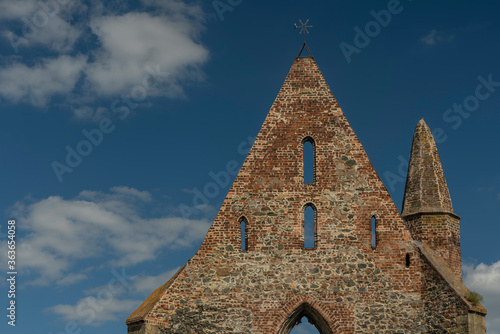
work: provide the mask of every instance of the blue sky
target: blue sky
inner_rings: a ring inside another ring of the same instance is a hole
[[[17,322],[14,330],[2,315],[0,331],[8,333],[110,333],[126,333],[125,318],[196,252],[231,183],[217,177],[227,172],[234,179],[233,167],[241,165],[303,41],[292,25],[308,18],[313,27],[306,39],[316,61],[396,204],[401,207],[406,169],[414,128],[422,116],[434,131],[456,213],[461,216],[462,256],[466,285],[484,295],[489,333],[500,333],[500,254],[498,250],[500,191],[500,133],[499,5],[495,2],[417,1],[274,1],[270,3],[243,1],[182,1],[138,0],[132,1],[0,0],[0,146],[2,224],[2,271],[7,272],[7,220],[17,220]],[[2,306],[8,305],[6,280],[1,281]],[[305,326],[296,327],[293,333],[315,333]]]

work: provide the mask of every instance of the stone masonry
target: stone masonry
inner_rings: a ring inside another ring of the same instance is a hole
[[[485,333],[485,308],[467,301],[468,289],[463,285],[461,275],[459,218],[454,212],[432,134],[422,119],[417,126],[412,149],[403,213],[398,211],[312,57],[299,57],[295,60],[275,101],[272,106],[250,151],[199,250],[170,280],[156,290],[127,320],[128,333],[133,334],[251,334],[287,334],[304,315],[322,333]],[[315,248],[304,248],[304,209],[310,205],[315,211]],[[307,140],[314,145],[314,183],[304,183],[303,145]],[[246,245],[242,250],[240,224],[244,220]],[[372,230],[371,217],[375,217],[375,230]],[[372,245],[371,236],[376,235],[376,245]]]
[[[459,216],[454,213],[449,192],[435,142],[430,129],[422,119],[418,124],[415,131],[411,154],[402,213],[414,238],[427,243],[440,253],[458,277],[462,277],[460,245],[460,237]]]

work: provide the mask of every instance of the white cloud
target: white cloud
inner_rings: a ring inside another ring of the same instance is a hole
[[[484,298],[483,304],[488,312],[486,319],[488,333],[495,334],[500,334],[500,261],[489,265],[482,263],[476,266],[474,265],[464,265],[463,269],[464,273],[464,282],[468,288],[481,294]]]
[[[54,95],[72,93],[71,101],[82,105],[73,108],[76,119],[97,121],[102,116],[104,108],[92,107],[98,98],[120,98],[129,94],[135,99],[133,88],[141,89],[138,99],[146,105],[142,100],[149,96],[184,97],[184,85],[204,79],[201,67],[208,59],[208,51],[198,40],[204,28],[204,14],[200,6],[177,1],[142,0],[142,7],[127,11],[126,4],[115,2],[111,4],[98,2],[90,10],[80,2],[62,5],[51,11],[40,4],[47,3],[33,0],[8,1],[0,0],[0,19],[4,19],[2,34],[21,50],[28,49],[33,46],[42,46],[58,54],[44,58],[33,65],[18,61],[5,64],[0,69],[0,95],[13,103],[26,102],[38,107],[46,107]],[[74,64],[72,73],[61,78],[56,75],[62,71],[56,66],[55,73],[50,65],[64,64],[68,59]],[[47,19],[38,27],[32,25],[33,15],[41,11]],[[76,41],[81,41],[88,49],[80,48],[84,56],[73,56]],[[24,28],[11,31],[14,23]],[[146,94],[142,87],[146,81]],[[81,77],[81,85],[75,85]],[[154,77],[148,77],[151,72],[155,73]],[[25,29],[31,25],[36,29]],[[27,78],[35,78],[33,82]],[[20,45],[20,39],[25,39]]]
[[[102,294],[102,290],[114,290],[114,294],[118,296],[124,293],[126,289],[128,290],[127,295],[137,295],[143,298],[147,297],[155,290],[170,280],[170,279],[181,267],[176,267],[154,276],[148,275],[138,275],[130,276],[123,266],[121,270],[111,271],[112,277],[121,277],[127,284],[120,284],[121,280],[112,283],[118,287],[111,289],[108,284],[91,288],[84,291],[85,294],[94,296]]]
[[[118,195],[120,195],[128,197],[136,197],[140,199],[145,202],[151,201],[152,197],[150,193],[146,191],[140,191],[134,188],[132,188],[124,186],[119,186],[117,187],[112,187],[110,190]]]
[[[95,108],[90,106],[80,106],[73,109],[74,120],[86,122],[89,121],[93,122],[97,122],[105,117],[112,118],[111,113],[108,108],[100,107]]]
[[[44,59],[33,66],[29,67],[24,64],[17,62],[0,69],[0,95],[14,102],[28,102],[36,106],[42,107],[47,105],[53,95],[70,93],[74,88],[78,79],[86,65],[86,56],[81,55],[72,57],[72,56],[63,55],[52,59]]]
[[[42,45],[52,50],[59,52],[68,52],[73,50],[73,45],[81,35],[81,31],[70,23],[73,19],[73,14],[86,11],[86,6],[78,1],[67,1],[67,3],[55,1],[19,0],[15,1],[5,0],[0,0],[0,18],[4,22],[3,36],[9,39],[16,53],[22,48],[38,45]],[[5,24],[5,22],[14,22],[18,22],[19,28],[12,31],[8,28],[12,27]]]
[[[105,261],[113,266],[129,266],[153,259],[164,249],[191,247],[195,243],[203,239],[210,225],[206,219],[192,220],[176,217],[145,218],[140,215],[144,205],[152,199],[150,193],[127,187],[114,187],[110,193],[84,191],[75,199],[66,200],[58,196],[53,196],[28,205],[18,202],[16,216],[24,223],[20,227],[28,232],[23,241],[30,246],[19,250],[19,256],[22,260],[24,269],[39,277],[29,283],[33,285],[45,285],[53,281],[69,284],[71,279],[82,278],[81,276],[64,279],[78,263],[86,259],[97,259],[105,255]]]
[[[37,34],[32,39],[28,40],[33,43],[39,43],[46,46],[51,49],[62,53],[73,51],[73,46],[81,34],[81,31],[70,24],[65,20],[57,16],[49,19],[44,27],[38,30]]]
[[[111,293],[107,294],[109,295],[103,294],[102,298],[97,298],[92,296],[83,298],[75,305],[60,304],[47,309],[50,311],[61,316],[66,320],[70,321],[74,321],[82,325],[100,326],[105,322],[123,319],[123,316],[129,314],[134,309],[140,305],[141,301],[137,300],[123,299],[118,299]]]
[[[447,33],[443,31],[439,31],[435,29],[433,29],[419,39],[421,43],[427,45],[431,46],[439,44],[445,44],[449,43],[455,39],[455,35]]]
[[[95,108],[88,106],[82,106],[73,109],[74,117],[78,121],[83,121],[83,122],[87,121],[96,122],[96,123],[105,117],[111,118],[112,116],[110,111],[108,108],[100,107]]]
[[[63,286],[66,285],[71,285],[83,280],[87,279],[87,276],[83,274],[79,274],[71,273],[61,279],[57,281],[57,285]]]
[[[76,119],[81,120],[86,120],[91,119],[94,114],[94,109],[91,107],[87,106],[83,106],[81,107],[75,108],[73,112]]]
[[[19,0],[15,1],[7,0],[0,0],[0,19],[6,20],[8,19],[12,20],[13,19],[19,19],[24,16],[32,16],[39,8],[35,0]]]
[[[194,31],[189,21],[183,20],[175,20],[169,17],[161,16],[153,16],[147,13],[130,13],[120,16],[107,16],[94,19],[91,24],[92,30],[98,37],[102,47],[96,54],[96,59],[85,72],[93,90],[102,95],[115,95],[129,92],[134,86],[141,85],[147,73],[146,66],[153,68],[159,66],[161,72],[168,73],[168,77],[162,78],[164,86],[153,91],[148,91],[148,95],[166,95],[172,97],[182,96],[182,89],[178,82],[195,78],[198,74],[198,66],[202,64],[207,60],[208,52],[203,46],[195,42],[192,38]]]

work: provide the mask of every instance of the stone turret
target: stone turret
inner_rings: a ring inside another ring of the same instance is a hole
[[[435,142],[431,131],[422,118],[417,124],[413,140],[404,198],[402,214],[414,238],[427,244],[440,254],[457,276],[461,279],[462,275],[461,261],[459,216],[455,214],[452,205],[451,199]]]

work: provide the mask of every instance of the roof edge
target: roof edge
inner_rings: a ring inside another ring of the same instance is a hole
[[[126,321],[127,326],[138,323],[145,322],[145,318],[150,312],[154,307],[167,289],[172,285],[175,280],[179,275],[185,268],[187,264],[185,264],[173,275],[171,279],[164,284],[158,288],[137,308],[129,317]]]
[[[448,285],[464,303],[467,307],[469,312],[473,312],[485,315],[488,314],[486,310],[479,302],[476,306],[466,299],[466,294],[470,292],[463,282],[456,276],[446,262],[429,247],[423,243],[414,240],[414,243],[424,257],[428,262],[433,269],[443,278]]]
[[[411,219],[416,216],[423,215],[449,215],[459,220],[461,219],[461,217],[455,213],[451,211],[442,211],[428,210],[425,210],[421,211],[406,213],[405,212],[401,213],[402,218],[407,219]]]

